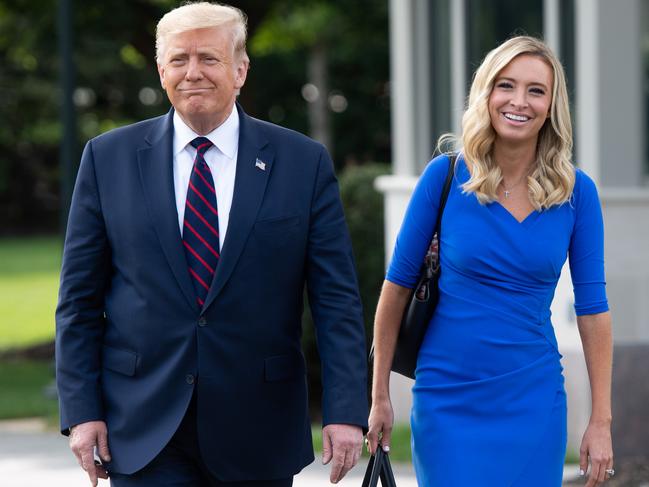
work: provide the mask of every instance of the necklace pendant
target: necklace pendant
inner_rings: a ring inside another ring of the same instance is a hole
[[[510,191],[504,190],[504,195],[506,199],[509,198]]]

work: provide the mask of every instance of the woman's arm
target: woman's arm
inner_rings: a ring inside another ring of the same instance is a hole
[[[578,316],[577,320],[589,376],[591,391],[591,417],[582,441],[580,452],[580,467],[583,472],[587,470],[589,458],[591,466],[587,487],[598,485],[607,478],[606,470],[613,467],[613,455],[610,429],[612,418],[611,408],[612,344],[611,315],[609,311],[601,313]]]
[[[398,333],[403,314],[411,294],[412,290],[385,280],[383,286],[377,306],[374,327],[374,357],[372,387],[372,404],[369,419],[369,430],[367,436],[370,450],[373,454],[378,444],[379,433],[383,433],[381,443],[384,449],[389,449],[390,438],[393,422],[393,414],[389,391],[389,385],[390,371],[395,349]]]

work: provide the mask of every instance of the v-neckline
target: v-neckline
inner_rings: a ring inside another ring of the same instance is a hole
[[[511,212],[498,201],[494,201],[491,206],[495,206],[500,208],[501,212],[505,214],[510,219],[514,222],[521,226],[527,226],[540,212],[534,209],[531,210],[522,220],[518,220]]]

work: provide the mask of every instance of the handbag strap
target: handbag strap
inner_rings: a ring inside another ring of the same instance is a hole
[[[380,478],[382,487],[396,487],[396,483],[389,459],[388,454],[383,451],[380,445],[379,445],[376,451],[375,455],[371,456],[367,468],[362,484],[362,487],[377,487]]]
[[[382,487],[396,487],[396,480],[394,476],[388,454],[384,452],[383,458],[381,474],[380,475]]]
[[[437,219],[433,235],[437,234],[438,242],[442,241],[441,240],[440,236],[441,234],[441,222],[443,213],[448,197],[450,190],[451,185],[455,171],[455,166],[457,157],[457,153],[454,153],[449,156],[449,166],[440,201],[440,204],[437,216]]]

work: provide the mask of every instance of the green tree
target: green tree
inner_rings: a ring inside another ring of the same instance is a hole
[[[251,37],[250,50],[253,60],[253,73],[258,74],[258,67],[269,73],[284,71],[286,75],[280,82],[290,81],[289,85],[275,86],[271,77],[263,93],[253,94],[258,110],[264,107],[268,117],[273,121],[300,128],[327,145],[338,166],[375,160],[387,161],[389,157],[389,73],[387,0],[360,0],[353,2],[338,0],[304,0],[298,3],[285,0],[278,0]],[[303,99],[302,90],[310,101]]]
[[[61,96],[58,79],[60,65],[57,42],[57,3],[49,0],[0,0],[0,119],[0,233],[7,234],[55,232],[58,227],[60,202],[59,143],[62,131],[59,118]],[[173,0],[107,0],[100,2],[73,2],[73,31],[77,89],[75,93],[79,144],[76,161],[84,141],[109,129],[167,112],[169,105],[160,87],[154,59],[154,32],[156,22],[165,12],[182,2]],[[334,156],[339,167],[348,161],[386,160],[389,154],[387,26],[387,0],[331,1],[329,7],[322,7],[323,3],[306,0],[301,2],[240,0],[231,2],[248,13],[250,34],[253,42],[259,25],[268,25],[280,7],[304,16],[316,34],[326,29],[335,48],[328,51],[328,67],[331,89],[344,94],[350,104],[345,112],[332,114],[332,138],[335,142]],[[240,100],[249,113],[304,132],[308,132],[308,116],[300,91],[306,80],[306,25],[299,36],[299,29],[280,32],[267,39],[267,44],[284,45],[293,35],[302,47],[284,50],[273,48],[265,53],[252,55],[252,67]],[[318,12],[330,9],[336,16],[317,24]]]
[[[3,95],[0,99],[0,176],[0,217],[2,233],[48,232],[57,229],[59,218],[59,142],[62,131],[59,114],[61,96],[58,81],[60,63],[57,42],[57,2],[41,0],[15,0],[0,3],[0,81]],[[161,110],[162,98],[153,61],[152,38],[156,19],[175,2],[160,0],[108,0],[75,5],[73,12],[74,59],[77,67],[75,99],[78,119],[78,140],[83,141],[113,127],[158,114]],[[147,103],[142,102],[142,88],[152,87]]]

